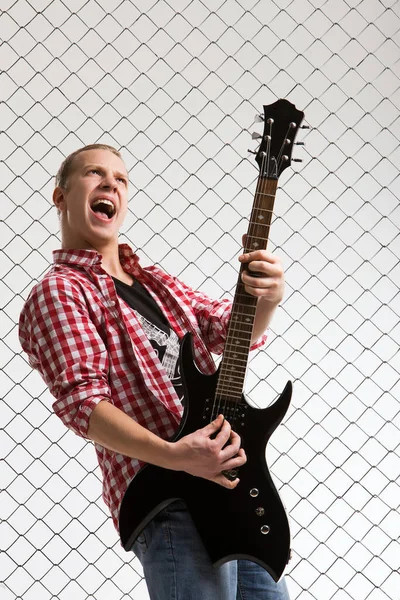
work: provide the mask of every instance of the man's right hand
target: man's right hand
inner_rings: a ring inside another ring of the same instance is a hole
[[[170,448],[172,459],[170,469],[184,471],[195,476],[204,478],[219,484],[226,488],[231,489],[235,488],[239,482],[238,478],[231,481],[224,476],[222,471],[229,471],[244,465],[247,459],[244,450],[240,447],[241,441],[240,436],[232,430],[228,421],[224,419],[223,415],[219,415],[216,419],[205,427],[183,437],[176,442],[172,442]]]
[[[238,478],[231,481],[222,473],[242,466],[247,460],[244,450],[240,447],[241,441],[239,435],[232,431],[230,424],[221,414],[212,422],[205,427],[183,437],[175,442],[169,442],[159,437],[140,425],[118,408],[106,401],[98,402],[92,412],[89,423],[88,438],[113,451],[155,465],[172,470],[181,471],[216,482],[226,488],[231,489],[235,488],[239,482]]]

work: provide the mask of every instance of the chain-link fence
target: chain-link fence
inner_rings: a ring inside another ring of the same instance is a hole
[[[400,127],[399,109],[400,3],[395,0],[175,0],[63,0],[2,0],[0,22],[0,74],[1,296],[1,502],[0,600],[115,600],[148,598],[138,560],[122,551],[102,501],[99,475],[92,446],[66,430],[51,412],[51,399],[39,375],[31,371],[17,341],[17,321],[22,304],[33,284],[49,266],[52,249],[59,246],[57,214],[51,203],[53,176],[65,154],[85,144],[100,141],[121,147],[132,180],[130,212],[123,234],[146,262],[153,262],[213,296],[230,295],[236,280],[236,261],[259,174],[247,149],[255,147],[250,136],[263,105],[285,96],[305,112],[310,129],[299,136],[306,146],[295,153],[304,162],[281,176],[270,246],[284,261],[287,283],[286,298],[273,323],[268,346],[253,357],[246,384],[250,401],[263,407],[273,401],[289,378],[295,381],[294,401],[285,420],[272,437],[268,461],[291,518],[293,557],[287,572],[291,597],[303,600],[400,600],[399,368],[400,316],[400,208],[397,200]]]

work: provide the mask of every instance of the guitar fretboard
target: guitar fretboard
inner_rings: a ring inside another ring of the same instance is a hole
[[[228,331],[226,343],[216,390],[216,400],[225,405],[239,402],[242,395],[256,311],[257,299],[245,291],[241,278],[243,270],[247,268],[246,265],[242,265],[239,274]],[[254,201],[245,242],[244,253],[267,248],[269,234],[278,180],[265,178],[260,176],[258,180]]]

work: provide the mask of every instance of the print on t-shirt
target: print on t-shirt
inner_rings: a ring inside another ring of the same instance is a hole
[[[151,322],[135,310],[135,313],[142,327],[154,349],[160,361],[164,367],[171,381],[180,400],[183,401],[183,389],[179,363],[179,355],[180,345],[179,338],[173,330],[169,328],[169,334],[164,331]]]

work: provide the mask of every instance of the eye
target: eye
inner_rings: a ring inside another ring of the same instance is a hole
[[[89,173],[99,174],[99,175],[101,174],[99,169],[95,168],[91,168],[88,172]]]

